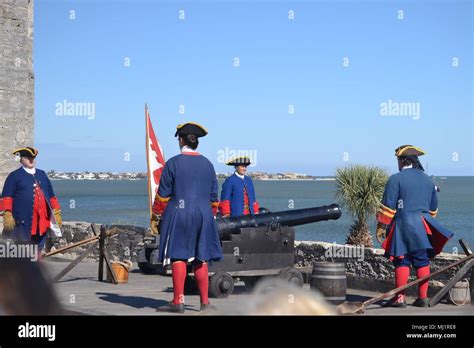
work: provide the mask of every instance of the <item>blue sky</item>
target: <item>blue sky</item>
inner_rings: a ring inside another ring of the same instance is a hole
[[[396,172],[394,149],[399,145],[412,143],[428,151],[421,160],[433,175],[473,175],[473,21],[473,1],[214,1],[78,1],[36,0],[35,6],[34,57],[35,85],[35,144],[41,151],[38,163],[42,169],[106,171],[145,171],[144,102],[148,103],[155,131],[168,159],[179,152],[174,136],[176,124],[188,121],[200,122],[210,131],[201,141],[200,151],[213,162],[218,172],[230,171],[218,158],[219,150],[248,150],[257,155],[257,164],[251,171],[300,172],[316,175],[332,175],[337,167],[357,163],[377,165]],[[57,104],[65,101],[73,103],[95,103],[95,116],[59,114]],[[381,115],[381,103],[398,102],[414,107],[401,115],[392,109],[391,115]],[[294,10],[294,19],[288,19],[290,10]],[[184,114],[180,114],[180,105],[184,105]],[[343,66],[346,57],[350,65]],[[234,66],[236,56],[240,65]]]

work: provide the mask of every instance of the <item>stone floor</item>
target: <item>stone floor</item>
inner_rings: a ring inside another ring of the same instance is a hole
[[[86,314],[109,315],[156,315],[155,308],[166,303],[172,298],[172,282],[171,277],[165,277],[157,275],[143,275],[137,268],[130,273],[128,283],[116,285],[97,281],[98,263],[82,262],[54,286],[58,296],[65,307],[69,310]],[[460,307],[442,303],[433,308],[422,309],[410,306],[404,309],[384,308],[378,304],[370,306],[364,315],[474,315],[474,306],[469,305]],[[242,309],[249,301],[253,295],[245,290],[243,283],[237,283],[233,294],[226,299],[211,299],[212,304],[218,308],[217,314],[226,315],[244,314]],[[199,295],[186,295],[186,314],[191,315],[199,314]],[[348,301],[362,301],[378,295],[378,293],[348,289]],[[66,262],[58,262],[46,261],[44,263],[49,274],[53,276],[66,266]],[[309,291],[309,286],[305,283],[305,288]],[[412,302],[414,298],[409,298],[408,303]]]

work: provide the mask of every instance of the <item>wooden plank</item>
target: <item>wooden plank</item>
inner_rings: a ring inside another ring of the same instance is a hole
[[[109,234],[106,233],[106,227],[105,225],[101,225],[100,233],[102,241],[102,256],[106,263],[106,266],[112,277],[112,280],[113,284],[118,284],[118,281],[115,273],[110,262],[111,258],[106,245],[106,239]]]
[[[98,236],[97,229],[95,224],[91,224],[91,229],[94,235],[97,236]]]
[[[112,280],[113,284],[118,284],[118,281],[115,272],[112,267],[110,260],[111,258],[109,253],[107,249],[104,249],[104,258],[106,262],[106,265],[112,277]]]
[[[464,239],[460,239],[459,242],[464,251],[466,255],[468,255],[472,254],[472,250],[469,245]],[[474,271],[472,271],[471,274],[469,284],[470,282],[471,298],[471,304],[474,305]]]
[[[57,282],[58,281],[65,275],[69,272],[76,266],[86,257],[94,251],[96,247],[97,247],[95,243],[94,244],[89,246],[90,247],[83,252],[82,252],[80,256],[78,257],[73,261],[53,278],[53,282]]]
[[[459,242],[465,253],[468,257],[471,253],[472,255],[472,250],[469,245],[468,242],[463,239],[460,239]]]
[[[435,305],[439,303],[439,301],[443,299],[455,284],[472,268],[474,264],[474,260],[471,260],[465,264],[449,281],[445,286],[436,293],[430,301],[430,307],[434,307]]]
[[[94,242],[98,239],[96,236],[95,237],[91,237],[75,243],[69,245],[50,252],[46,253],[41,257],[45,258],[59,253],[62,253],[73,248]]]
[[[100,229],[99,248],[99,260],[98,275],[98,279],[99,281],[103,281],[103,271],[104,253],[105,233],[105,226],[101,225]]]

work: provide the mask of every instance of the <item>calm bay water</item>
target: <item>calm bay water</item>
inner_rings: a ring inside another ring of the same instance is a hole
[[[89,181],[55,180],[53,186],[63,208],[63,218],[67,221],[84,221],[109,224],[130,224],[149,227],[149,217],[147,201],[147,188],[146,181]],[[442,180],[437,180],[441,187],[439,195],[439,213],[437,218],[455,234],[444,251],[452,252],[454,247],[459,247],[458,239],[465,238],[474,248],[474,177],[448,177]],[[254,181],[255,187],[260,205],[274,211],[312,207],[335,203],[335,181]],[[347,234],[353,219],[343,207],[343,215],[339,220],[322,222],[296,227],[297,240],[314,240],[340,243],[344,243]],[[375,221],[371,222],[371,230],[375,231]]]

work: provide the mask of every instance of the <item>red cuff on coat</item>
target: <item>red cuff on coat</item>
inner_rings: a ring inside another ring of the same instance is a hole
[[[52,209],[61,209],[58,199],[56,197],[52,197],[51,199],[50,197],[50,204]]]
[[[258,201],[255,201],[253,204],[253,208],[254,214],[259,214],[259,205]]]
[[[4,197],[0,199],[1,200],[0,204],[1,208],[0,210],[11,211],[13,210],[13,201],[12,197]]]
[[[171,198],[172,197],[162,197],[157,193],[156,193],[153,206],[152,207],[152,211],[154,214],[161,215],[164,211],[166,209],[167,205]]]
[[[228,200],[224,200],[220,202],[219,207],[219,211],[220,211],[222,215],[230,215],[231,211],[230,206],[230,201]]]
[[[152,208],[153,213],[159,215],[163,214],[163,213],[167,206],[168,202],[163,202],[159,200],[155,200],[155,201]]]
[[[388,217],[388,216],[381,213],[378,213],[376,217],[376,220],[381,223],[387,225],[388,225],[392,222],[393,218]]]

